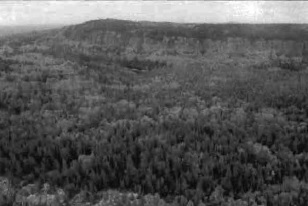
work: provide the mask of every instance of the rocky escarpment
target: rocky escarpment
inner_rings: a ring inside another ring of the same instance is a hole
[[[83,24],[67,27],[60,32],[66,39],[74,41],[80,42],[79,46],[86,45],[94,45],[97,50],[110,54],[139,55],[148,56],[152,55],[159,56],[174,56],[176,55],[201,58],[211,55],[225,55],[228,57],[240,56],[241,57],[256,55],[266,57],[281,56],[289,58],[299,58],[299,61],[307,62],[308,58],[308,25],[302,25],[277,24],[265,25],[235,24],[186,24],[164,23],[136,22],[107,19],[87,22]]]

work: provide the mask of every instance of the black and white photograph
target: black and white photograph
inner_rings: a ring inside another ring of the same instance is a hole
[[[308,206],[308,1],[111,1],[28,1],[0,1],[0,206]]]

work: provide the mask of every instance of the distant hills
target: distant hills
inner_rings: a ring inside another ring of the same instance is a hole
[[[308,62],[308,24],[239,24],[235,23],[215,24],[206,24],[178,23],[162,22],[134,21],[110,19],[88,21],[80,24],[61,27],[60,25],[55,26],[37,27],[21,27],[11,31],[13,33],[37,30],[36,34],[26,35],[18,35],[10,40],[11,44],[31,44],[34,42],[41,44],[47,44],[58,55],[64,55],[70,52],[76,52],[85,54],[89,56],[120,58],[125,57],[134,57],[151,58],[171,56],[178,57],[185,56],[190,58],[207,59],[211,58],[212,56],[223,57],[228,59],[235,56],[245,59],[249,59],[254,58],[258,61],[278,57],[296,58],[303,59]],[[4,34],[9,32],[9,30],[5,30]]]
[[[235,54],[244,57],[251,56],[262,53],[266,56],[273,54],[277,56],[298,57],[302,58],[305,51],[308,47],[308,24],[238,24],[234,23],[226,24],[187,24],[164,22],[149,22],[143,21],[137,22],[124,20],[108,19],[103,20],[95,20],[76,25],[65,27],[60,31],[62,37],[68,40],[90,45],[101,48],[99,50],[109,55],[113,54],[134,56],[134,55],[153,56],[182,56],[199,57],[203,58],[208,55],[224,55],[231,56]]]
[[[211,39],[215,40],[233,37],[234,38],[263,39],[268,40],[293,40],[297,41],[308,40],[308,24],[243,24],[235,23],[213,24],[172,23],[168,22],[155,22],[141,21],[137,22],[125,20],[106,19],[104,20],[94,20],[73,26],[69,27],[68,32],[94,32],[99,30],[103,31],[104,30],[128,33],[132,32],[137,35],[146,32],[148,36],[154,37],[158,39],[164,36],[169,36],[184,37],[200,39]]]
[[[24,33],[35,31],[39,31],[49,29],[59,28],[65,25],[27,25],[21,26],[21,25],[19,26],[0,26],[0,37],[6,36],[8,35]]]

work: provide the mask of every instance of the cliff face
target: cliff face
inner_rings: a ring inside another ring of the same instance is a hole
[[[296,57],[305,61],[308,59],[308,26],[304,25],[268,25],[222,24],[183,24],[161,23],[139,22],[112,20],[100,20],[98,21],[92,21],[79,25],[68,27],[62,31],[65,38],[83,43],[100,47],[100,50],[109,53],[114,53],[128,55],[141,55],[145,56],[154,55],[158,56],[171,55],[175,55],[195,57],[204,57],[210,55],[226,55],[230,57],[235,55],[244,57],[248,55],[262,54],[264,56],[274,55],[275,56]]]

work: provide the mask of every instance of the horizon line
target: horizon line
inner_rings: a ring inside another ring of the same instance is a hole
[[[41,23],[33,24],[0,24],[0,27],[21,27],[26,26],[24,27],[30,26],[34,26],[32,27],[38,26],[42,27],[43,26],[71,26],[76,25],[83,24],[94,21],[104,21],[109,20],[120,21],[124,21],[140,23],[144,22],[155,23],[162,23],[181,24],[185,25],[192,24],[198,25],[207,24],[235,24],[256,25],[274,25],[272,24],[281,25],[287,25],[285,24],[292,25],[308,25],[308,21],[307,23],[297,22],[246,22],[238,22],[234,21],[220,22],[190,22],[170,21],[159,21],[139,20],[124,19],[110,18],[102,18],[100,19],[96,19],[88,20],[80,22],[63,23],[59,23],[39,24]]]

